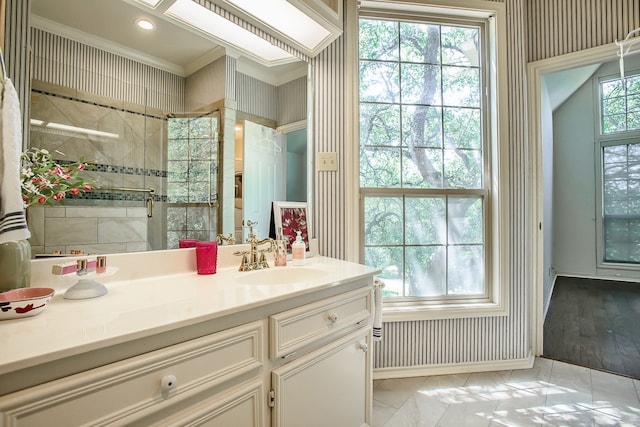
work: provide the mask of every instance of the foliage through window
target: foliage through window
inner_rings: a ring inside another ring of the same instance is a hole
[[[598,245],[600,261],[606,263],[634,265],[640,264],[640,73],[630,73],[623,82],[619,76],[599,78],[600,127],[600,135],[597,140],[600,151],[601,183],[601,191]]]
[[[625,78],[626,91],[620,78],[609,80],[600,81],[601,105],[601,129],[603,134],[608,134],[627,131],[640,130],[640,75],[633,75]]]
[[[167,248],[178,247],[178,239],[186,239],[215,240],[218,227],[218,166],[219,162],[218,147],[218,113],[201,117],[176,117],[168,119],[167,188]]]
[[[362,199],[364,263],[381,268],[387,297],[429,300],[486,298],[488,191],[484,98],[486,76],[483,67],[485,30],[482,22],[472,25],[468,21],[458,24],[421,21],[412,22],[364,17],[360,21],[359,57],[360,71],[360,184]]]
[[[604,245],[604,262],[640,264],[640,142],[635,142],[603,146],[603,223]]]

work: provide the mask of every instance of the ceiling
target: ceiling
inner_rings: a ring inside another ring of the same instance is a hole
[[[135,59],[183,76],[191,74],[224,54],[225,50],[210,37],[164,15],[164,11],[171,6],[174,0],[161,0],[157,7],[152,8],[136,0],[32,0],[32,25],[45,30]],[[139,18],[147,18],[155,24],[155,29],[148,31],[142,30],[135,24]],[[292,66],[271,67],[271,72],[281,74]]]

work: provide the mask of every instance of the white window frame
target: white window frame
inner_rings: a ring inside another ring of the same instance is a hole
[[[361,14],[372,18],[414,16],[418,14],[448,16],[459,20],[467,18],[486,18],[488,37],[488,62],[485,66],[489,75],[488,111],[487,154],[490,164],[489,175],[484,177],[490,182],[489,218],[485,219],[485,225],[492,235],[485,243],[485,249],[489,262],[486,277],[489,293],[487,301],[449,302],[423,304],[420,298],[415,298],[415,305],[405,301],[395,305],[392,300],[385,301],[384,322],[493,316],[507,316],[509,291],[508,286],[509,272],[508,255],[508,171],[508,127],[506,38],[506,13],[504,4],[496,2],[460,0],[436,0],[418,4],[414,1],[370,1],[362,0],[360,10]],[[359,254],[363,252],[364,239],[362,227],[359,229]],[[354,174],[355,182],[359,182],[359,171],[358,154]],[[359,57],[356,49],[353,56],[356,64],[354,70],[358,70]],[[356,87],[355,94],[355,111],[359,111],[358,104],[359,95]],[[354,129],[355,141],[359,141],[358,129]],[[359,200],[363,204],[363,198],[358,188]]]
[[[640,264],[612,262],[604,260],[605,247],[604,230],[604,188],[603,151],[606,146],[625,145],[640,142],[640,130],[636,130],[604,133],[602,127],[602,97],[600,86],[602,82],[620,78],[620,75],[602,74],[595,77],[597,84],[594,85],[594,98],[597,105],[594,122],[596,139],[595,143],[596,209],[596,265],[599,273],[615,276],[621,271],[625,271],[625,275],[631,275],[635,277],[640,277]],[[640,75],[640,68],[626,71],[626,77]]]

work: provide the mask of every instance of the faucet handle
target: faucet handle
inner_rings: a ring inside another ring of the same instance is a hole
[[[235,239],[232,232],[227,235],[221,234],[217,234],[216,238],[216,242],[220,245],[221,245],[226,242],[227,244],[231,245],[235,243]]]
[[[264,249],[259,251],[260,255],[258,262],[259,266],[259,268],[270,268],[266,259],[265,252],[270,252],[270,248],[269,250],[267,250]]]
[[[248,260],[247,256],[249,253],[249,251],[236,251],[232,253],[237,256],[242,256],[241,265],[240,263],[239,271],[247,271],[248,267]]]
[[[255,240],[257,237],[254,230],[254,226],[258,224],[258,222],[256,221],[246,220],[248,221],[244,222],[244,225],[249,228],[249,232],[248,239],[251,240]]]

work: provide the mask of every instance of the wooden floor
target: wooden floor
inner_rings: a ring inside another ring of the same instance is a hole
[[[635,283],[563,277],[557,277],[549,309],[544,324],[544,356],[550,358],[640,379],[640,283]]]

